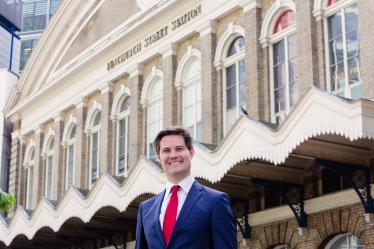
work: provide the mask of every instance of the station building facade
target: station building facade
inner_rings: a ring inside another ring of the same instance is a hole
[[[188,1],[166,0],[85,1],[63,0],[38,42],[7,102],[3,113],[14,123],[9,186],[19,205],[8,217],[1,217],[0,248],[134,248],[135,227],[139,203],[162,191],[165,183],[165,176],[155,157],[152,141],[159,130],[169,125],[180,125],[189,129],[196,140],[192,174],[201,183],[229,194],[234,213],[237,218],[239,248],[267,249],[348,248],[374,248],[374,214],[371,186],[373,179],[374,119],[373,54],[372,50],[374,2],[365,0],[238,0],[222,1],[204,0]]]

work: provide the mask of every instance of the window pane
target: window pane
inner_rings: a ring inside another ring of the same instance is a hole
[[[149,143],[150,158],[152,160],[157,160],[156,153],[155,149],[154,151],[153,143]]]
[[[296,34],[294,34],[288,37],[288,53],[289,59],[291,59],[297,56],[298,55],[297,50],[297,38]]]
[[[331,67],[331,80],[332,84],[331,88],[333,92],[334,91],[341,88],[345,86],[345,80],[344,67],[344,63],[340,63]]]
[[[273,61],[274,65],[279,65],[277,64],[281,63],[285,61],[285,48],[284,39],[273,45]]]
[[[130,97],[128,96],[123,100],[120,110],[120,112],[126,111],[130,106]]]
[[[239,85],[239,97],[240,105],[244,104],[246,101],[246,91],[245,82],[241,83]]]
[[[150,124],[149,129],[149,141],[152,142],[153,142],[153,141],[157,134],[159,130],[159,125],[156,121],[156,123]]]
[[[152,123],[157,122],[159,118],[159,116],[158,112],[159,108],[158,103],[155,103],[149,106],[149,122]]]
[[[197,141],[201,141],[201,134],[202,126],[200,121],[196,126],[196,136],[195,140]]]
[[[52,138],[52,140],[50,142],[49,147],[49,151],[54,149],[54,138]]]
[[[232,109],[232,110],[226,112],[226,123],[227,129],[226,127],[227,132],[229,131],[235,122],[237,118],[236,115],[237,117],[236,113],[236,109]]]
[[[152,88],[150,96],[150,98],[154,97],[162,93],[163,89],[163,80],[160,78],[156,80],[153,85]]]
[[[356,30],[353,31],[347,34],[346,38],[347,42],[347,57],[350,58],[350,57],[358,55],[360,53],[358,31]]]
[[[191,107],[185,108],[185,126],[188,127],[194,126],[194,121],[195,123],[194,116],[194,106],[189,106]]]
[[[28,201],[27,208],[30,209],[32,208],[32,199],[33,195],[32,197],[33,191],[33,176],[34,168],[35,167],[31,166],[28,171],[29,171],[28,178],[28,191],[27,193],[28,197]]]
[[[191,63],[189,65],[186,71],[186,74],[184,79],[186,80],[195,76],[199,74],[201,70],[201,63],[199,58],[195,57]]]
[[[359,56],[352,58],[348,60],[349,76],[349,84],[353,84],[359,81],[361,81],[361,77],[362,77],[360,69],[360,56]]]
[[[290,107],[292,107],[296,104],[299,99],[298,85],[297,81],[296,83],[290,84],[289,88],[290,92],[289,95],[290,93]]]
[[[34,160],[35,156],[35,151],[33,148],[33,150],[30,157],[30,161]]]
[[[95,117],[94,121],[93,126],[99,125],[101,121],[101,112],[98,112]]]
[[[227,68],[226,69],[226,83],[227,87],[229,87],[233,85],[235,85],[236,81],[236,64],[235,64]]]
[[[35,47],[37,43],[39,38],[34,39],[26,40],[21,41],[20,61],[19,71],[20,70],[21,72],[24,68],[27,61]]]
[[[201,102],[201,82],[197,82],[196,85],[196,100],[197,102]]]
[[[245,61],[243,60],[239,62],[239,100],[240,104],[241,104],[245,103],[246,99],[246,95],[245,78]]]
[[[76,127],[75,125],[71,131],[69,139],[71,139],[75,137],[76,135]]]
[[[344,52],[343,48],[344,48],[342,37],[339,37],[335,39],[331,41],[330,40],[331,60],[331,64],[339,63],[340,62],[344,60]]]
[[[239,52],[243,49],[244,49],[244,38],[242,37],[238,37],[232,42],[228,50],[227,57],[229,57],[233,55],[238,53]]]
[[[339,12],[329,18],[328,19],[330,31],[330,35],[329,39],[333,39],[337,37],[342,36],[342,27],[341,12]]]
[[[351,89],[351,99],[358,99],[362,98],[362,86],[361,84],[352,88]]]
[[[200,102],[196,104],[196,113],[197,111],[196,116],[196,122],[200,122],[201,120],[201,107],[202,109],[201,104],[201,102]]]
[[[340,182],[341,180],[339,175],[328,169],[324,168],[321,172],[322,178],[322,194],[325,194],[335,192],[341,190]]]
[[[227,89],[226,94],[226,110],[228,110],[236,106],[236,86],[232,86],[231,88]]]
[[[275,96],[275,104],[274,108],[276,114],[277,113],[281,111],[285,110],[286,103],[285,100],[285,88],[281,88],[277,90],[276,90],[274,94]]]
[[[274,67],[274,89],[278,89],[280,87],[284,86],[286,82],[286,70],[284,62],[283,64],[277,65],[279,66]]]
[[[23,6],[23,17],[22,30],[23,32],[30,31],[42,30],[45,28],[47,19],[47,0],[40,0],[42,1],[24,3]]]
[[[52,184],[52,173],[53,161],[53,157],[51,156],[52,157],[48,157],[47,162],[47,171],[46,188],[46,197],[49,199],[51,199],[52,195],[51,196]]]
[[[275,207],[277,207],[281,205],[280,197],[271,191],[265,188],[264,189],[264,195],[265,205],[265,209]]]
[[[195,97],[194,89],[195,85],[192,85],[185,88],[185,107],[188,107],[194,105],[194,95]]]
[[[91,159],[92,163],[91,176],[91,183],[94,183],[97,179],[97,175],[98,157],[98,132],[92,135],[92,152]]]
[[[277,116],[276,117],[276,124],[278,124],[278,125],[282,123],[284,120],[286,116],[286,115],[287,114],[283,113]]]
[[[299,76],[298,75],[298,61],[297,57],[289,61],[289,82],[291,83],[297,81]]]
[[[240,62],[239,60],[239,82],[244,82],[246,77],[245,76],[245,60],[241,60]]]
[[[348,32],[352,30],[357,28],[358,27],[358,23],[357,8],[356,4],[345,9],[346,28],[346,32]]]
[[[74,155],[74,145],[72,145],[68,147],[68,155],[69,153],[68,160],[68,187],[71,184],[73,184],[73,177]]]

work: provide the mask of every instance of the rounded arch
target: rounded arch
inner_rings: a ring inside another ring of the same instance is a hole
[[[100,103],[98,103],[95,99],[95,101],[93,105],[88,113],[85,125],[85,131],[86,133],[90,131],[90,127],[91,128],[94,121],[94,120],[96,113],[102,110],[102,107]]]
[[[46,135],[45,135],[42,147],[42,156],[44,157],[48,150],[48,146],[50,141],[51,141],[52,137],[53,139],[55,135],[55,132],[51,127]]]
[[[163,73],[161,70],[157,69],[156,70],[154,66],[152,69],[152,71],[147,77],[147,78],[144,83],[143,90],[142,89],[140,104],[144,107],[147,105],[148,101],[148,92],[151,90],[152,84],[156,78],[160,78],[163,79]]]
[[[113,101],[112,109],[111,110],[111,114],[110,118],[113,120],[115,120],[117,118],[117,114],[119,113],[120,106],[123,99],[126,97],[131,95],[131,90],[123,85],[122,84],[119,91],[116,95]]]
[[[200,51],[196,49],[191,49],[193,48],[189,47],[187,52],[185,53],[181,59],[181,60],[177,69],[176,76],[175,87],[178,87],[176,88],[181,89],[183,86],[183,77],[188,64],[194,58],[199,58],[201,61],[201,53]]]
[[[31,139],[26,149],[24,162],[23,165],[23,166],[28,167],[29,165],[31,153],[34,151],[35,147],[35,141],[32,139]]]
[[[331,247],[336,243],[339,243],[339,239],[340,240],[345,237],[350,236],[350,235],[353,236],[358,239],[359,243],[361,243],[360,238],[354,235],[355,234],[347,233],[342,233],[344,234],[339,234],[335,236],[331,239],[329,241],[324,248],[328,249],[332,248],[336,248],[335,247]],[[357,248],[361,248],[360,247],[357,247]],[[365,247],[361,247],[362,248],[363,248]],[[362,246],[364,246],[363,244]]]
[[[290,10],[294,11],[296,14],[296,9],[295,2],[292,0],[279,0],[270,7],[265,16],[262,25],[261,29],[260,42],[264,48],[265,47],[268,46],[270,42],[270,37],[271,37],[273,33],[273,29],[276,22],[283,12]]]
[[[61,145],[63,146],[67,146],[66,145],[68,139],[68,136],[72,127],[72,126],[77,125],[77,119],[71,115],[70,116],[70,117],[68,121],[65,126],[63,133]]]
[[[228,48],[234,39],[242,35],[245,39],[245,29],[242,27],[237,25],[233,25],[233,23],[230,23],[228,27],[218,42],[216,50],[215,57],[214,66],[218,69],[216,70],[221,69],[223,65],[223,61],[226,57],[227,56],[226,52]]]

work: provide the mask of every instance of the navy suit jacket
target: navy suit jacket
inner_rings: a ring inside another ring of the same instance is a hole
[[[136,249],[163,249],[167,248],[182,249],[203,249],[205,248],[238,249],[236,233],[237,231],[236,222],[231,209],[228,195],[204,186],[195,181],[192,186],[180,211],[168,245],[165,243],[159,220],[160,211],[164,196],[165,190],[154,197],[141,203],[139,209],[138,214],[136,234]]]

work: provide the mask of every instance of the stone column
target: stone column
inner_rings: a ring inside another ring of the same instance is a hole
[[[298,68],[299,82],[298,80],[299,87],[298,91],[299,93],[299,97],[301,97],[305,90],[311,85],[318,86],[319,74],[319,69],[318,64],[319,60],[318,55],[318,47],[317,38],[316,23],[315,19],[312,14],[313,8],[313,1],[295,0],[296,10],[297,47],[298,57]]]
[[[135,165],[141,155],[145,155],[146,152],[142,150],[142,145],[144,137],[143,134],[143,128],[142,124],[144,123],[143,118],[143,109],[140,103],[141,95],[144,83],[143,78],[143,72],[144,66],[140,64],[133,65],[128,71],[130,75],[131,90],[130,103],[130,121],[129,128],[130,132],[129,143],[129,173]]]
[[[268,88],[263,86],[270,85],[262,80],[264,72],[262,63],[263,59],[263,51],[259,41],[262,21],[261,2],[256,0],[252,0],[248,1],[243,1],[238,4],[243,8],[243,14],[245,17],[245,53],[246,97],[246,109],[249,115],[256,119],[265,120],[265,107],[269,98]]]
[[[82,98],[74,103],[76,107],[76,117],[77,121],[76,132],[76,139],[74,159],[75,160],[74,177],[74,185],[79,188],[88,188],[88,161],[86,160],[87,146],[87,140],[84,131],[85,127],[85,123],[87,115],[87,98]]]
[[[199,27],[196,31],[200,33],[201,69],[202,67],[201,74],[202,116],[202,142],[212,144],[218,144],[220,139],[219,136],[220,125],[223,121],[222,118],[222,114],[219,110],[219,105],[223,105],[219,97],[223,95],[219,92],[223,81],[217,81],[217,72],[214,65],[215,53],[217,42],[216,32],[217,22],[215,21],[209,21]]]
[[[66,165],[63,164],[63,146],[59,145],[61,144],[64,126],[64,122],[65,114],[64,112],[58,112],[53,116],[54,122],[53,129],[55,133],[54,140],[53,166],[52,179],[53,179],[52,188],[52,195],[53,199],[61,200],[65,189],[66,179]]]
[[[177,118],[181,110],[178,110],[178,101],[177,94],[177,90],[174,85],[177,66],[177,56],[176,58],[178,46],[177,44],[170,44],[160,50],[163,59],[162,63],[163,79],[164,83],[163,88],[163,126],[165,127],[173,125],[182,125],[177,123],[178,118]]]
[[[45,183],[45,179],[44,175],[45,173],[45,169],[42,156],[42,148],[44,137],[44,124],[39,124],[41,125],[37,125],[34,129],[35,135],[35,151],[34,168],[33,189],[32,208],[35,208],[41,199],[41,198],[44,194]]]
[[[102,107],[101,112],[101,118],[100,141],[100,154],[99,159],[100,171],[98,174],[105,171],[113,175],[115,174],[115,170],[114,161],[111,155],[111,151],[115,148],[112,147],[112,131],[113,133],[110,117],[113,100],[113,82],[107,82],[100,86],[99,88],[101,92]]]
[[[374,60],[373,51],[372,47],[374,35],[373,24],[374,2],[365,0],[357,0],[358,23],[360,40],[359,39],[361,67],[362,83],[363,98],[370,99],[374,99],[374,88],[372,85],[372,80],[374,76],[374,72],[372,69],[374,64]]]

